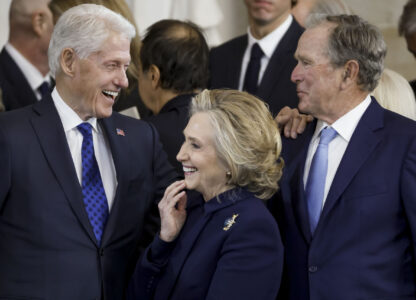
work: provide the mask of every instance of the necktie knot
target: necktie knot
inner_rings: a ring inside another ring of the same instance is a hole
[[[43,99],[47,94],[49,94],[51,90],[50,91],[50,86],[48,82],[46,81],[44,81],[37,89],[41,95]]]
[[[319,144],[326,145],[327,145],[335,138],[337,134],[336,130],[331,127],[326,127],[321,131]]]
[[[251,58],[256,59],[261,59],[264,54],[262,50],[258,44],[259,43],[255,43],[255,45],[254,43],[251,49]]]
[[[92,127],[90,123],[86,122],[84,122],[77,126],[77,127],[79,131],[83,136],[85,138],[90,138],[88,137],[92,136]]]

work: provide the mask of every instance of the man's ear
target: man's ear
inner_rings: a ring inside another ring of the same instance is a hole
[[[148,73],[152,82],[152,87],[155,89],[160,86],[160,70],[156,65],[152,64],[149,69]]]
[[[60,64],[62,72],[71,77],[75,76],[76,66],[76,62],[78,58],[73,48],[64,48],[61,53],[60,58]]]
[[[44,34],[48,29],[48,25],[47,23],[48,17],[44,11],[37,11],[33,13],[32,14],[32,28],[35,33],[38,37],[42,37]]]
[[[357,83],[358,76],[359,70],[359,65],[357,61],[355,60],[349,60],[344,66],[344,68],[342,76],[342,87],[346,87],[353,83]]]

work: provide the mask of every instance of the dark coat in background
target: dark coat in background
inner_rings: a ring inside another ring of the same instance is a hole
[[[268,104],[273,117],[285,106],[293,108],[297,107],[298,103],[298,99],[296,91],[296,86],[291,80],[291,74],[297,63],[294,57],[298,41],[304,30],[293,18],[292,23],[287,31],[280,41],[273,54],[266,69],[256,95]],[[247,34],[231,40],[211,50],[210,55],[210,88],[225,88],[238,89],[243,57],[248,43],[248,38]]]

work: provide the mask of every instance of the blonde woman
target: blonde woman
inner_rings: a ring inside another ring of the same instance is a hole
[[[279,288],[282,269],[283,250],[277,224],[261,200],[270,198],[277,190],[277,183],[282,173],[283,164],[280,160],[281,139],[273,119],[264,102],[247,93],[231,90],[205,90],[193,99],[191,107],[191,117],[184,131],[185,141],[176,158],[183,164],[185,179],[174,183],[166,189],[165,194],[159,205],[162,229],[139,262],[129,290],[129,299],[250,299],[275,300]],[[187,198],[185,189],[197,191],[199,196]]]

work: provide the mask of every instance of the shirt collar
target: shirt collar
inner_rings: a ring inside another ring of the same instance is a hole
[[[254,38],[250,31],[250,26],[248,29],[248,49],[250,49],[254,43],[258,43],[263,52],[266,57],[270,59],[279,43],[292,23],[293,19],[292,15],[289,15],[284,22],[273,31],[264,37],[262,39],[258,40]]]
[[[38,69],[32,64],[15,48],[9,43],[5,45],[6,50],[18,66],[26,78],[32,90],[37,90],[42,83],[46,80],[50,85],[51,80],[49,72],[44,78]]]
[[[66,133],[77,127],[79,125],[84,122],[78,115],[62,98],[59,94],[55,87],[51,95],[63,125],[65,133]],[[87,120],[88,123],[90,123],[95,132],[98,132],[97,123],[97,119],[93,117]]]
[[[197,94],[193,93],[188,93],[190,94],[182,94],[175,97],[168,101],[162,108],[159,113],[159,114],[171,111],[177,109],[178,107],[189,106],[189,105],[192,100],[192,98]]]
[[[254,197],[254,195],[250,192],[244,188],[240,187],[235,187],[220,194],[214,197],[208,201],[203,204],[205,213],[208,214],[228,206],[249,197]]]
[[[331,125],[328,125],[325,121],[318,120],[314,134],[312,140],[313,141],[318,138],[319,134],[324,127],[330,126],[336,130],[339,136],[341,136],[348,144],[361,118],[370,104],[371,102],[371,98],[368,94],[364,101],[363,101],[354,108],[337,120]]]

